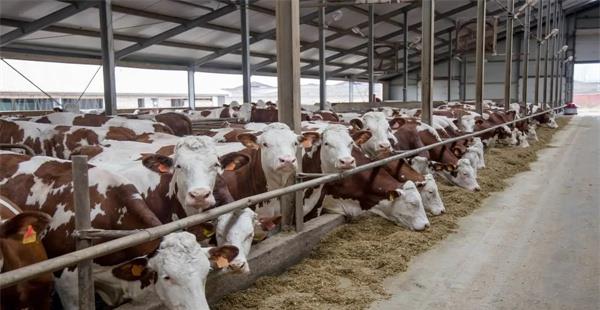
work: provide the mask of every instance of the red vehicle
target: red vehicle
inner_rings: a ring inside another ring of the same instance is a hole
[[[564,114],[567,115],[577,115],[577,106],[573,103],[572,102],[567,104],[564,110]]]

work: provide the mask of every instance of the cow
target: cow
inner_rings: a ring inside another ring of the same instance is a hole
[[[181,137],[188,135],[192,135],[192,123],[189,117],[183,113],[169,112],[165,112],[154,115],[153,120],[159,123],[165,124],[167,126],[171,129],[174,135]]]
[[[214,119],[237,118],[239,113],[239,106],[237,107],[224,106],[219,108],[211,109],[196,111],[189,111],[189,117],[191,120]]]
[[[108,116],[92,114],[79,114],[68,112],[56,112],[40,116],[31,118],[31,121],[39,123],[46,123],[60,125],[99,127],[105,127],[112,126],[129,128],[137,134],[142,134],[150,132],[159,132],[173,134],[173,132],[167,125],[149,120],[134,120],[123,117],[115,116]]]
[[[247,149],[228,154],[223,157],[225,170],[223,176],[234,198],[239,199],[283,187],[294,177],[297,168],[296,151],[301,145],[306,148],[311,147],[313,142],[319,138],[319,133],[311,132],[298,135],[291,131],[287,125],[280,123],[273,123],[266,126],[260,136],[250,133],[243,133],[238,135],[238,139]],[[255,208],[260,220],[274,218],[280,215],[279,201],[271,200]]]
[[[398,142],[391,129],[385,116],[382,112],[367,112],[360,118],[351,119],[350,123],[355,131],[364,130],[371,132],[372,136],[367,142],[361,145],[362,150],[370,157],[377,158],[387,157],[392,150],[392,145]]]
[[[23,211],[6,197],[0,196],[0,272],[3,273],[30,265],[47,259],[47,255],[41,240],[45,233],[51,220],[50,216],[42,212],[36,211]],[[53,289],[52,273],[46,273],[34,278],[0,290],[0,304],[3,309],[50,309],[51,303],[51,293]]]
[[[112,306],[118,305],[129,299],[135,299],[144,290],[153,289],[168,309],[208,309],[203,289],[210,268],[224,267],[234,260],[239,250],[232,245],[208,249],[202,248],[196,240],[196,236],[187,232],[169,234],[163,238],[125,249],[94,260],[93,273],[97,291],[106,303]],[[49,257],[56,257],[75,250],[74,225],[74,213],[71,162],[42,156],[31,157],[9,152],[0,152],[0,193],[26,210],[41,211],[52,217],[47,234],[42,240]],[[160,220],[150,210],[135,187],[122,177],[101,168],[89,165],[88,169],[92,227],[100,229],[121,230],[143,229],[161,225]],[[70,267],[55,274],[55,286],[66,309],[77,309],[77,272]],[[100,243],[108,240],[104,238],[94,242]],[[188,294],[195,290],[197,294]]]

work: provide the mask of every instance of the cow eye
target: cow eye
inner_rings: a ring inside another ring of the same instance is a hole
[[[294,142],[294,145],[297,146],[300,144],[298,142]]]
[[[177,166],[176,164],[176,168],[180,169],[181,167],[182,166],[178,164]]]
[[[221,166],[221,164],[219,163],[215,163],[215,165],[213,165],[217,168],[220,168]]]
[[[161,278],[163,278],[163,280],[168,281],[172,278],[169,277],[171,276],[165,275]]]
[[[268,147],[268,144],[266,142],[261,145],[264,147]]]
[[[325,146],[329,146],[329,143],[327,142],[324,143]]]

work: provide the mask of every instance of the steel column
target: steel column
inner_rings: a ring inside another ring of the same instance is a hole
[[[562,12],[558,8],[561,5],[557,5],[558,28],[560,29],[559,36],[556,41],[557,49],[556,63],[555,92],[553,104],[554,107],[558,106],[558,98],[560,87],[562,80],[560,76],[560,71],[561,73],[563,55],[567,53],[562,51],[562,47],[565,45],[563,40],[564,34]]]
[[[558,49],[557,48],[558,37],[556,35],[551,38],[551,45],[549,45],[550,50],[552,54],[551,53],[550,68],[550,75],[549,102],[552,107],[554,107],[554,103],[555,79],[555,64],[557,56]],[[558,2],[555,2],[554,9],[554,14],[552,19],[553,29],[555,28],[558,29]]]
[[[505,67],[504,90],[504,110],[507,111],[510,109],[511,100],[511,96],[512,66],[512,61],[513,55],[512,56],[513,47],[513,34],[514,12],[514,0],[507,0],[507,23],[506,27],[505,50]]]
[[[349,94],[349,101],[351,104],[354,100],[354,92],[353,88],[354,84],[354,79],[351,77],[350,76],[349,83],[349,90],[348,88]]]
[[[421,9],[422,15],[422,42],[421,65],[421,77],[422,99],[421,97],[422,111],[421,118],[424,123],[431,125],[432,123],[433,95],[433,80],[434,76],[433,72],[434,60],[434,24],[435,0],[422,0],[422,5]]]
[[[524,58],[523,67],[523,76],[522,97],[522,102],[526,105],[528,98],[528,94],[529,62],[529,50],[530,30],[531,18],[530,20],[531,11],[531,7],[527,6],[525,10],[524,32],[523,51],[523,60]]]
[[[452,32],[447,33],[449,37],[448,50],[448,68],[447,72],[448,76],[447,85],[447,101],[451,101],[452,99],[451,93],[452,87],[452,79],[453,71],[452,73],[453,61],[453,55],[452,36]]]
[[[369,82],[368,89],[369,97],[368,102],[372,103],[376,102],[373,97],[374,93],[374,75],[373,71],[374,59],[374,15],[374,9],[373,4],[368,4],[368,24],[369,22],[368,31],[368,65],[368,84]]]
[[[477,32],[476,39],[477,37],[476,48],[476,72],[475,107],[477,113],[482,114],[483,112],[484,72],[485,45],[486,5],[486,0],[477,0]]]
[[[460,67],[460,99],[462,102],[466,101],[466,86],[467,80],[466,82],[467,68],[467,59],[466,55],[463,55],[462,59],[459,65]]]
[[[408,20],[407,16],[408,12],[403,13],[403,71],[403,101],[407,103],[408,74]]]
[[[325,21],[325,9],[326,9],[324,0],[322,2],[322,6],[318,8],[319,18],[319,75],[320,81],[319,86],[320,103],[319,101],[320,110],[324,110],[327,98],[326,91],[327,93],[326,82],[327,78],[326,73],[326,57],[325,53],[326,49],[326,44],[324,27]]]
[[[545,47],[544,71],[543,96],[543,109],[547,108],[548,83],[548,62],[550,49],[550,45],[547,39],[544,43]],[[551,30],[550,23],[551,25],[551,12],[552,0],[550,0],[547,7],[546,22],[546,31],[545,35],[549,34]]]
[[[188,81],[188,105],[191,110],[195,110],[195,68],[194,66],[190,66],[187,71],[188,77],[187,75]]]
[[[104,106],[106,115],[112,115],[116,114],[117,110],[115,76],[115,55],[113,37],[113,29],[111,3],[111,0],[100,0],[99,5],[99,14],[101,38],[102,59],[104,88]]]
[[[242,87],[243,93],[243,103],[251,103],[251,72],[250,63],[249,30],[248,7],[248,0],[240,0],[240,14],[241,40],[242,44],[241,48],[242,64],[242,71],[243,83]]]
[[[300,13],[299,0],[281,0],[276,2],[277,71],[278,85],[278,115],[279,121],[285,123],[297,134],[301,133],[300,81],[300,36],[299,32],[300,20]],[[295,226],[297,231],[301,231],[303,226],[303,220],[302,199],[296,195],[292,194],[281,198],[282,218],[283,225],[288,227],[294,224],[293,218],[295,218]],[[299,149],[298,154],[299,171],[301,171],[301,153]],[[293,178],[289,182],[294,182]]]
[[[539,0],[539,5],[537,15],[537,31],[536,40],[537,44],[536,55],[536,75],[535,79],[534,100],[534,104],[539,104],[539,95],[540,81],[541,61],[542,33],[543,5],[544,0]]]

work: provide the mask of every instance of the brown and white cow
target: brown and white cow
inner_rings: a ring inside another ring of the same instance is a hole
[[[112,126],[129,128],[137,134],[141,134],[151,132],[159,132],[173,134],[173,132],[169,127],[164,124],[155,122],[150,120],[134,120],[123,117],[115,116],[108,116],[93,114],[79,114],[68,112],[56,112],[37,117],[31,118],[31,121],[39,123],[46,123],[60,125],[99,127],[105,127]]]
[[[98,294],[110,305],[115,306],[129,299],[134,299],[144,290],[153,289],[168,309],[208,309],[203,289],[212,261],[222,267],[234,259],[239,249],[232,246],[209,249],[202,248],[196,241],[196,236],[186,232],[169,234],[162,239],[135,246],[94,260],[94,277]],[[42,240],[49,257],[54,257],[75,251],[75,240],[72,236],[74,228],[74,213],[71,162],[42,156],[31,157],[8,152],[0,152],[0,193],[26,210],[42,211],[52,217],[47,234]],[[162,224],[150,210],[135,187],[122,177],[103,169],[89,165],[88,169],[92,226],[99,229],[126,230],[150,228]],[[77,272],[72,269],[64,269],[57,277],[55,286],[66,309],[77,309]],[[102,239],[95,242],[100,243],[108,239]],[[195,290],[197,294],[188,294]]]
[[[46,231],[51,219],[47,214],[37,211],[28,211],[24,212],[7,198],[0,195],[0,272],[3,273],[30,265],[47,259],[47,255],[41,240]],[[51,272],[0,290],[0,305],[2,309],[50,309],[51,303],[51,293],[53,289],[53,281]]]

